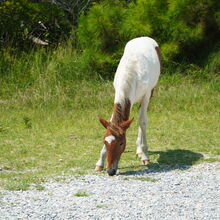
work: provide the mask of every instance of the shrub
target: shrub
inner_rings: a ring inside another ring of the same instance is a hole
[[[220,47],[217,49],[209,55],[207,61],[206,65],[206,69],[205,69],[207,73],[218,74],[220,74]]]
[[[119,29],[121,28],[123,19],[125,17],[126,9],[124,4],[120,1],[104,1],[99,4],[94,4],[88,14],[84,14],[81,16],[79,26],[77,32],[79,47],[83,49],[83,55],[81,58],[81,67],[92,74],[94,70],[99,72],[103,76],[108,76],[114,69],[119,58],[122,47],[124,40],[124,36],[122,32],[119,33]]]
[[[99,75],[112,77],[122,53],[123,48],[127,41],[138,36],[150,36],[158,41],[162,50],[163,59],[166,66],[173,62],[182,60],[192,62],[192,58],[198,56],[198,48],[200,52],[205,46],[208,47],[210,42],[215,42],[219,41],[220,28],[219,15],[220,4],[218,0],[168,0],[164,1],[158,0],[139,0],[130,2],[114,0],[115,1],[104,1],[94,4],[87,13],[81,16],[77,34],[78,43],[83,52],[82,58],[82,66],[89,70],[90,74],[98,71]]]
[[[33,45],[33,37],[37,38],[45,42],[49,42],[49,44],[56,44],[70,35],[71,26],[63,10],[60,9],[55,5],[48,2],[32,2],[28,0],[9,0],[0,2],[0,48],[9,45],[15,48],[18,48],[23,50],[28,48]]]

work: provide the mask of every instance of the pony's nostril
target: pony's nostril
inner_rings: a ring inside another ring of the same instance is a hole
[[[110,169],[112,170],[107,170],[108,175],[111,176],[115,175],[116,174],[116,170],[114,169]]]

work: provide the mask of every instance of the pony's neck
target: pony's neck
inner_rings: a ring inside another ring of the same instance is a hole
[[[131,106],[131,103],[129,99],[127,98],[125,98],[125,99],[119,102],[114,104],[114,108],[112,117],[111,122],[116,123],[114,124],[119,124],[123,122],[123,121],[127,121],[129,118]]]

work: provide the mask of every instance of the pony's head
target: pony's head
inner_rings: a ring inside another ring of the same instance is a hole
[[[134,119],[124,121],[118,124],[113,123],[105,120],[106,119],[100,118],[99,119],[100,123],[105,127],[106,131],[105,135],[103,139],[104,143],[106,147],[107,155],[107,173],[111,176],[115,175],[118,167],[118,163],[121,155],[124,151],[126,146],[126,131],[127,129],[130,125],[133,120]]]

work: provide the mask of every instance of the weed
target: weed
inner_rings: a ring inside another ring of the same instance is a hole
[[[7,190],[16,191],[21,191],[19,190],[23,191],[28,190],[30,186],[30,184],[25,182],[19,181],[14,181],[9,183],[5,186],[6,191]]]
[[[4,128],[3,124],[0,123],[0,133],[6,132],[7,131],[5,127]]]
[[[25,116],[24,118],[23,116],[24,125],[25,123],[25,128],[29,129],[32,128],[32,123],[30,118]]]
[[[0,192],[0,197],[2,197],[6,195],[5,193]]]
[[[58,176],[54,178],[55,181],[60,182],[65,182],[67,178],[63,176],[61,177]]]
[[[45,189],[45,187],[39,184],[35,185],[36,190],[37,190],[41,191]]]
[[[87,197],[90,195],[85,191],[78,191],[78,192],[74,194],[74,196],[79,197]]]
[[[100,208],[103,209],[108,208],[108,206],[103,204],[99,204],[101,205],[97,205],[96,208]]]

